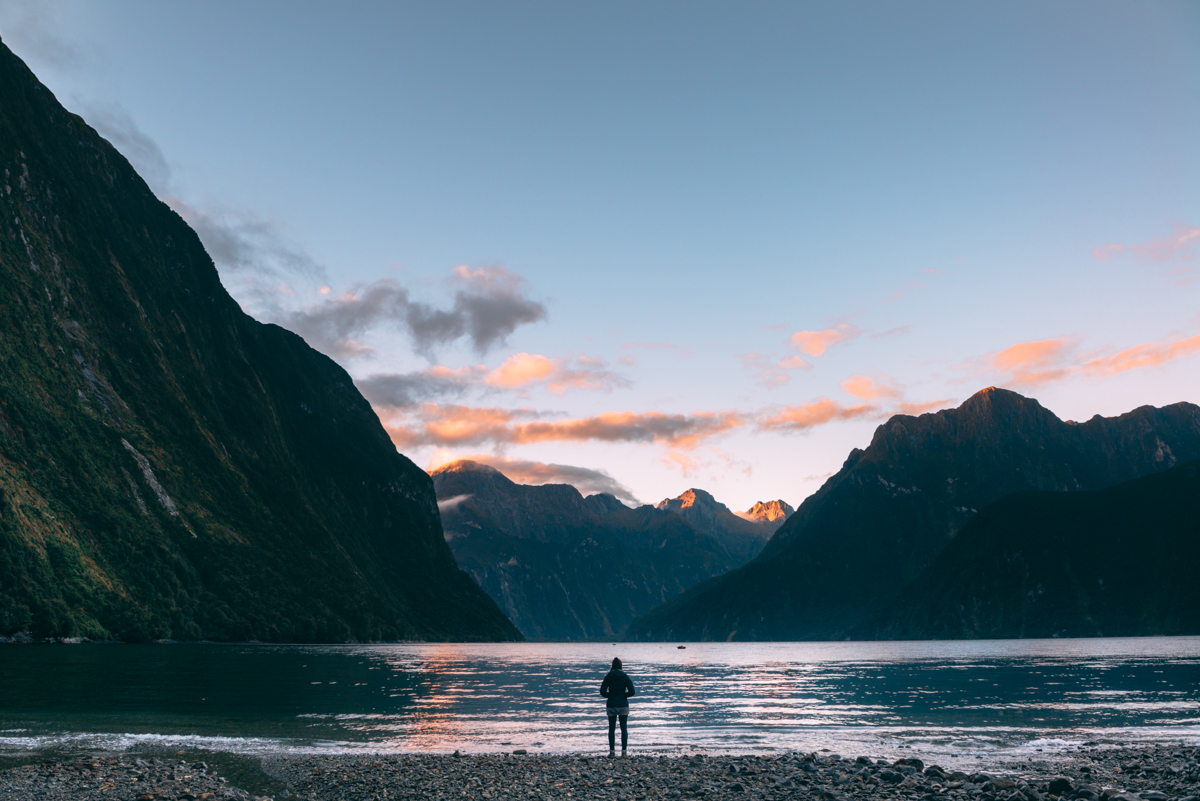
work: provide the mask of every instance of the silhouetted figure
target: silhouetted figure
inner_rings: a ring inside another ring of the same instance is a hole
[[[622,669],[622,664],[620,658],[613,658],[612,668],[605,677],[600,688],[600,694],[607,699],[606,710],[608,717],[608,736],[610,756],[615,753],[615,726],[619,719],[621,729],[621,737],[622,755],[624,755],[627,747],[628,738],[627,723],[629,711],[627,699],[635,695],[636,691],[630,678]]]

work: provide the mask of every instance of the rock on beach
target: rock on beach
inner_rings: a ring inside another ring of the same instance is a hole
[[[790,753],[778,755],[660,755],[635,753],[628,757],[552,754],[270,756],[262,759],[262,772],[283,788],[270,798],[327,801],[402,799],[515,801],[519,799],[608,799],[612,801],[748,799],[814,801],[1184,801],[1200,801],[1200,750],[1187,745],[1140,748],[1087,747],[1071,753],[968,772],[942,767],[914,756],[891,760],[865,755],[851,758],[819,753]],[[0,799],[92,799],[210,801],[229,799],[248,801],[257,797],[210,773],[205,764],[124,758],[87,758],[76,762],[32,765],[0,772]]]

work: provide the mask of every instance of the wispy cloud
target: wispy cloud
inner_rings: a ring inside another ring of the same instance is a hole
[[[322,280],[325,274],[324,269],[305,253],[284,241],[280,224],[247,212],[228,210],[206,212],[173,195],[167,195],[160,198],[186,221],[196,233],[218,269],[227,276],[236,275],[248,280],[252,286],[256,280],[266,279],[273,287],[277,282],[299,278]]]
[[[882,299],[882,303],[891,303],[901,300],[914,291],[924,288],[925,284],[919,280],[910,280],[905,282],[903,286]]]
[[[869,403],[877,401],[890,401],[898,398],[903,394],[899,388],[890,384],[881,384],[866,376],[860,375],[854,375],[840,383],[841,389],[847,394]]]
[[[425,403],[460,398],[468,394],[484,395],[507,391],[522,391],[539,384],[557,394],[573,389],[608,391],[616,387],[629,386],[626,380],[604,369],[601,360],[580,356],[572,367],[567,359],[551,359],[535,354],[520,353],[510,357],[497,368],[490,370],[482,364],[453,368],[437,365],[422,370],[405,373],[376,373],[354,381],[363,395],[380,414],[396,414]]]
[[[939,399],[937,400],[922,402],[901,402],[894,405],[893,410],[895,413],[913,416],[917,416],[952,406],[956,402],[952,399]]]
[[[917,415],[945,407],[952,402],[947,399],[922,402],[904,401],[904,388],[892,382],[879,380],[863,375],[852,375],[840,383],[842,392],[862,402],[848,405],[828,398],[820,398],[811,402],[766,411],[756,416],[756,426],[760,431],[800,433],[834,422],[861,419],[885,419],[895,414]]]
[[[631,366],[639,364],[639,359],[629,351],[635,350],[664,351],[672,354],[678,358],[685,360],[691,358],[693,354],[691,349],[667,343],[653,342],[649,343],[626,343],[621,345],[621,350],[624,354],[621,358],[622,363]]]
[[[818,331],[799,331],[792,334],[789,340],[789,345],[803,354],[815,357],[820,357],[831,347],[838,343],[858,337],[862,332],[858,327],[851,323],[843,322],[833,327]]]
[[[500,455],[475,453],[459,454],[440,449],[434,455],[426,469],[429,473],[447,464],[464,459],[491,466],[516,483],[529,485],[568,484],[573,486],[585,495],[606,493],[635,506],[641,503],[626,486],[604,471],[584,467],[520,459]]]
[[[982,360],[985,369],[1002,374],[1004,384],[1011,386],[1034,386],[1079,375],[1095,378],[1105,378],[1132,370],[1158,367],[1200,352],[1200,334],[1189,338],[1159,340],[1140,344],[1112,353],[1105,353],[1101,350],[1077,355],[1077,341],[1069,336],[1015,344]]]
[[[789,372],[799,369],[810,369],[812,365],[795,355],[778,359],[770,355],[753,352],[753,353],[736,354],[744,369],[752,373],[757,383],[766,388],[773,389],[785,385],[790,379]]]
[[[584,356],[577,359],[573,367],[567,359],[552,359],[542,355],[521,352],[513,355],[484,378],[485,382],[494,387],[509,389],[523,389],[535,385],[543,385],[552,393],[561,394],[570,389],[597,391],[610,391],[618,387],[629,387],[630,381],[604,368],[602,360]]]
[[[914,327],[912,324],[908,324],[901,326],[895,327],[886,331],[871,334],[871,339],[877,339],[900,335],[904,335],[910,333]]]
[[[605,412],[591,417],[544,420],[542,414],[530,409],[507,409],[426,403],[418,406],[403,417],[391,419],[384,424],[398,447],[449,446],[475,446],[489,444],[498,447],[560,441],[576,442],[653,443],[683,449],[693,448],[704,440],[729,432],[745,424],[742,416],[734,412],[701,412],[690,414],[674,414],[659,412]]]
[[[396,410],[406,409],[422,403],[453,397],[459,397],[483,378],[487,373],[487,369],[483,364],[453,369],[442,366],[434,366],[426,370],[407,373],[374,374],[354,382],[365,398],[377,409]]]
[[[118,104],[112,103],[98,104],[93,103],[82,106],[81,116],[106,139],[126,158],[155,194],[161,198],[171,193],[172,171],[163,152],[156,142],[139,128],[126,110]]]
[[[1177,223],[1172,234],[1145,242],[1132,244],[1112,243],[1094,248],[1091,256],[1100,261],[1106,261],[1112,256],[1128,252],[1149,261],[1163,262],[1175,259],[1189,260],[1193,258],[1195,249],[1200,245],[1200,226],[1184,226]]]
[[[202,209],[179,197],[169,162],[157,142],[140,128],[126,110],[118,104],[85,103],[82,108],[83,117],[126,158],[155,194],[185,220],[196,233],[218,270],[241,298],[269,310],[275,307],[277,290],[280,283],[301,280],[324,280],[324,269],[302,250],[287,241],[282,224],[245,211],[229,209]]]
[[[760,415],[756,421],[760,430],[771,431],[803,432],[820,425],[835,421],[877,416],[881,413],[880,407],[866,403],[847,406],[827,398],[821,398],[813,402],[790,406]]]
[[[396,327],[407,333],[416,352],[431,358],[433,347],[466,338],[480,355],[505,341],[519,326],[547,319],[546,307],[528,296],[521,278],[502,267],[453,268],[454,299],[450,308],[440,309],[411,299],[407,289],[388,279],[360,285],[336,296],[327,285],[321,287],[322,301],[300,309],[286,308],[281,295],[291,295],[290,281],[325,281],[325,270],[309,256],[287,240],[279,223],[241,210],[199,208],[177,195],[169,163],[160,147],[135,122],[123,108],[113,104],[87,107],[87,118],[134,166],[154,192],[192,227],[220,272],[241,300],[250,303],[256,315],[293,330],[325,354],[341,359],[371,356],[373,350],[361,340],[376,327]],[[585,381],[586,375],[565,378],[562,386]]]
[[[34,60],[63,71],[77,72],[95,63],[95,56],[86,54],[80,46],[65,39],[59,34],[63,27],[62,18],[70,12],[66,4],[49,0],[6,0],[0,7],[0,30],[3,34],[5,43],[16,53],[26,60]]]
[[[276,321],[304,337],[313,347],[337,358],[370,356],[373,351],[360,340],[372,329],[383,327],[397,328],[407,333],[416,351],[431,358],[433,347],[466,337],[479,354],[502,342],[519,326],[547,319],[544,305],[526,296],[520,278],[501,267],[471,269],[461,266],[452,271],[458,286],[451,309],[439,309],[411,300],[407,289],[388,278],[359,286],[301,309],[279,313]]]
[[[1136,369],[1155,367],[1200,352],[1200,334],[1182,340],[1145,343],[1131,347],[1109,356],[1098,356],[1085,361],[1081,369],[1087,374],[1105,377]]]
[[[1062,337],[1019,343],[1008,347],[993,356],[990,365],[993,369],[1006,373],[1010,376],[1008,383],[1012,385],[1035,386],[1064,378],[1069,373],[1069,367],[1063,364],[1064,359],[1076,346],[1076,342],[1073,338]]]

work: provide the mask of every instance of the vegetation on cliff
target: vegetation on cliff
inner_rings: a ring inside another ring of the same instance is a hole
[[[0,44],[0,344],[0,634],[30,631],[37,637],[307,641],[519,638],[517,630],[458,566],[443,539],[431,479],[397,451],[344,370],[284,329],[255,322],[228,295],[195,233],[149,190],[123,157],[78,117],[67,112],[12,52]]]

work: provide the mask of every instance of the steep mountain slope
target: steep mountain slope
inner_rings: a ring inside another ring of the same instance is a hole
[[[493,598],[528,638],[569,640],[608,639],[621,635],[631,619],[692,585],[745,563],[713,538],[695,530],[683,517],[647,506],[630,510],[610,495],[598,494],[585,498],[569,485],[524,486],[513,482],[491,467],[464,460],[443,467],[432,473],[447,537],[459,562]]]
[[[0,271],[5,289],[0,303],[0,633],[30,630],[38,636],[316,641],[383,639],[512,639],[520,636],[485,594],[457,566],[443,538],[431,480],[397,451],[345,371],[286,330],[251,320],[227,293],[194,232],[149,190],[123,157],[78,117],[67,112],[8,49],[0,45]]]
[[[665,499],[657,505],[658,509],[676,514],[687,520],[693,527],[723,543],[730,552],[746,561],[759,554],[779,525],[770,520],[763,521],[746,519],[735,514],[706,491],[693,488],[673,499]]]
[[[1071,493],[1017,493],[981,509],[926,570],[895,599],[881,617],[854,633],[865,638],[1011,638],[1024,637],[1175,635],[1200,633],[1200,584],[1194,578],[1200,563],[1200,463],[1191,463],[1099,491]]]
[[[1096,417],[1084,423],[1065,423],[1035,401],[1006,390],[990,388],[974,395],[957,408],[917,417],[897,415],[878,428],[868,449],[852,451],[843,468],[793,514],[754,561],[724,577],[699,586],[632,623],[629,635],[636,639],[817,639],[845,636],[848,629],[876,613],[925,568],[980,507],[1012,493],[1031,490],[1075,491],[1102,488],[1200,457],[1200,407],[1182,403],[1160,409],[1146,406],[1115,418]]]

